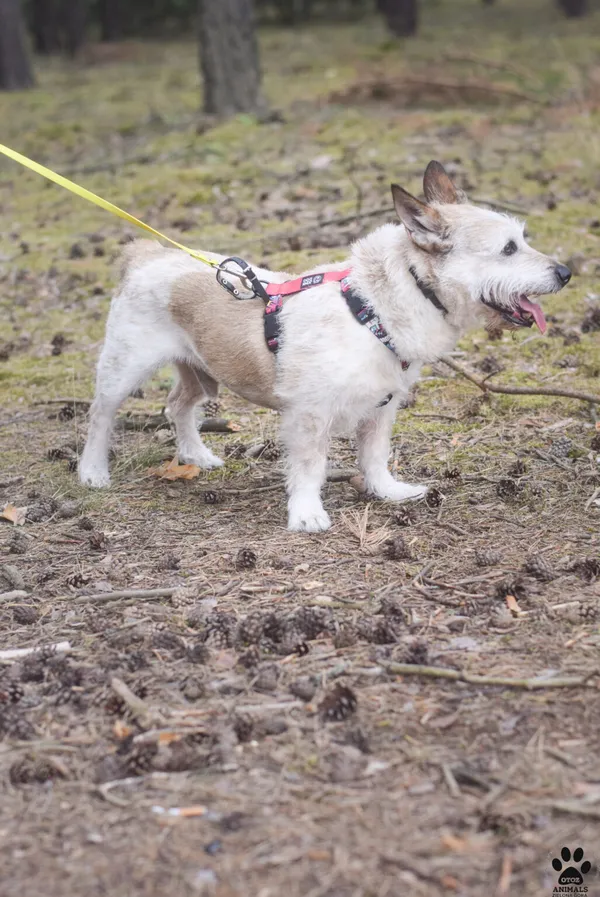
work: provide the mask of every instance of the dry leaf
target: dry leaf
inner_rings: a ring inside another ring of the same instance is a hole
[[[313,591],[323,587],[323,583],[319,581],[313,580],[314,581],[309,581],[301,585],[304,591]]]
[[[307,859],[314,861],[329,861],[331,858],[331,853],[329,850],[321,849],[310,849],[306,855]]]
[[[16,507],[11,504],[6,504],[0,514],[1,517],[13,523],[14,525],[23,526],[26,519],[27,507]]]
[[[454,852],[463,853],[469,848],[469,840],[465,838],[461,838],[448,833],[441,836],[441,842],[443,846]]]
[[[510,594],[506,596],[506,604],[508,608],[513,614],[518,615],[522,614],[523,612],[514,596]]]
[[[122,740],[128,737],[133,733],[133,729],[120,720],[117,720],[113,726],[113,734],[117,739]]]
[[[183,734],[172,732],[161,732],[158,737],[158,743],[163,745],[167,745],[179,741],[183,738]]]
[[[177,458],[173,458],[170,462],[166,461],[157,468],[150,468],[147,473],[169,481],[181,479],[189,480],[197,477],[201,471],[198,466],[189,464],[183,465],[178,465]]]

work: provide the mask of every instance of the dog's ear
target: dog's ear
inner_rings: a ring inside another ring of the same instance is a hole
[[[441,253],[449,251],[450,247],[448,236],[448,228],[440,213],[435,209],[421,201],[396,184],[392,184],[391,189],[396,213],[404,225],[412,240],[417,246],[425,251],[433,253]]]
[[[439,162],[432,160],[428,165],[424,175],[423,185],[425,197],[428,203],[434,202],[442,204],[447,204],[464,203],[468,199],[461,189],[456,188],[443,166]]]

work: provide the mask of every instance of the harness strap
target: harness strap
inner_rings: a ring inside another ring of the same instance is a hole
[[[294,294],[319,285],[327,283],[341,281],[349,274],[351,269],[346,269],[341,271],[329,271],[307,275],[280,284],[274,283],[267,284],[266,291],[269,296],[284,296]]]

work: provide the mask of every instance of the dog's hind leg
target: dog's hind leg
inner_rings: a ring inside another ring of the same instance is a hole
[[[327,454],[329,441],[327,423],[312,412],[288,410],[283,412],[280,430],[281,439],[286,451],[287,465],[288,519],[288,529],[293,531],[320,532],[331,527],[331,521],[324,509],[321,501],[320,492],[326,477]]]
[[[150,376],[163,360],[160,356],[155,358],[149,353],[137,353],[133,347],[124,345],[122,341],[107,338],[98,363],[95,397],[90,410],[90,419],[86,444],[79,463],[79,479],[84,484],[96,487],[102,487],[110,485],[108,462],[110,442],[116,414],[121,404],[132,393]]]
[[[427,492],[426,486],[408,484],[395,480],[387,468],[390,449],[390,440],[398,403],[392,399],[385,405],[375,409],[369,417],[360,422],[356,432],[359,466],[364,474],[367,491],[379,498],[395,501],[407,501],[422,498]]]
[[[177,449],[180,462],[194,464],[201,468],[208,469],[222,466],[223,462],[205,445],[199,435],[195,413],[196,405],[216,396],[218,392],[218,383],[200,368],[186,362],[178,361],[176,365],[179,376],[178,382],[167,399],[167,410],[175,426],[177,438]]]

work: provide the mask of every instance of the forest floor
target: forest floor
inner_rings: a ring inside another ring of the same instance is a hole
[[[287,534],[275,415],[223,393],[217,414],[235,424],[231,432],[207,434],[210,447],[228,459],[222,471],[169,482],[148,472],[173,453],[168,428],[139,430],[162,410],[173,374],[164,369],[125,407],[115,439],[112,489],[94,493],[79,486],[73,466],[86,434],[86,414],[120,246],[132,228],[15,165],[0,164],[1,443],[0,504],[22,509],[20,524],[0,523],[0,649],[35,648],[68,641],[70,654],[44,650],[14,662],[0,661],[0,878],[3,897],[86,895],[327,897],[550,896],[558,881],[551,858],[581,845],[593,866],[585,879],[589,894],[600,894],[600,600],[598,427],[590,404],[559,397],[486,395],[442,363],[426,370],[413,406],[398,415],[391,463],[405,478],[431,483],[434,497],[408,511],[361,497],[347,482],[329,483],[324,497],[334,528],[320,536]],[[263,32],[261,43],[266,92],[277,115],[262,124],[245,116],[209,129],[201,117],[195,45],[134,42],[90,49],[80,62],[39,64],[37,89],[0,98],[1,141],[73,178],[188,245],[232,253],[288,271],[345,257],[350,241],[390,218],[390,181],[418,193],[425,163],[438,157],[474,199],[496,201],[526,216],[532,244],[573,266],[569,288],[544,302],[551,322],[546,338],[530,330],[491,341],[480,331],[461,342],[455,361],[491,383],[600,392],[598,277],[600,269],[600,62],[596,50],[600,13],[576,23],[560,19],[551,0],[499,0],[494,7],[464,0],[426,5],[421,36],[402,45],[390,40],[377,20]],[[351,442],[336,440],[331,460],[344,470],[354,464]],[[113,592],[156,589],[164,595],[114,597]],[[494,685],[473,676],[515,680]]]

